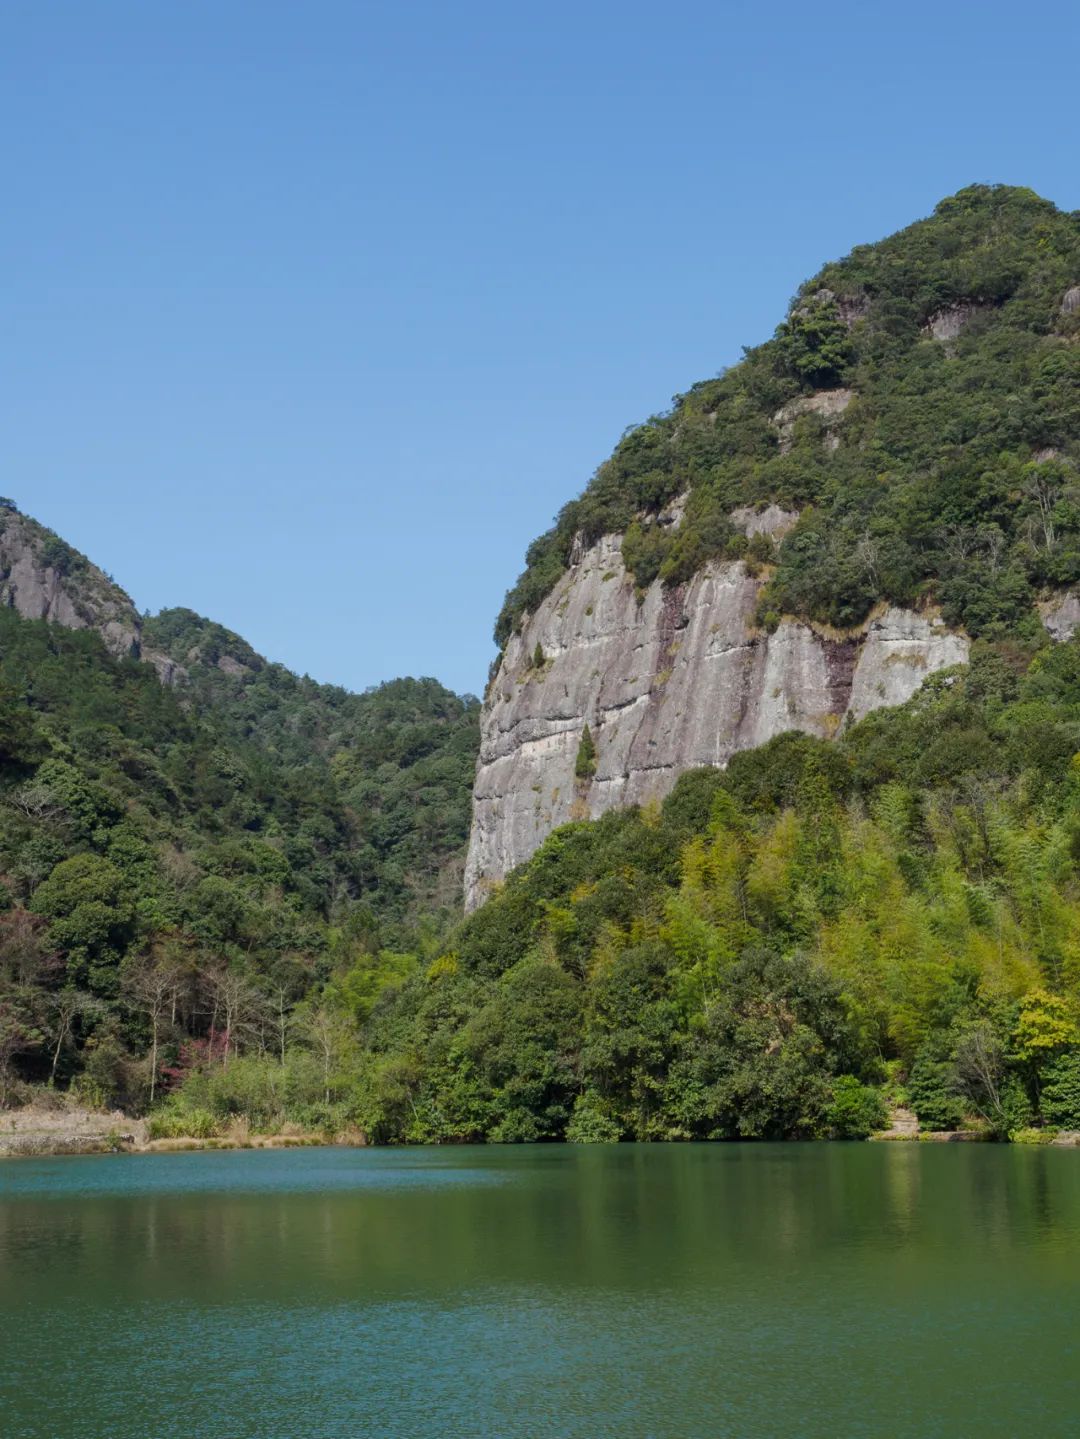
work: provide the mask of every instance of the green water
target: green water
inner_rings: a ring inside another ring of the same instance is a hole
[[[0,1166],[0,1436],[20,1439],[349,1439],[353,1436],[622,1436],[1065,1436],[1080,1432],[1080,1153],[1015,1147],[896,1145],[728,1146],[285,1151],[2,1162]]]

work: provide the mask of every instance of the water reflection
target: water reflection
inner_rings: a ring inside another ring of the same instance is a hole
[[[1069,1152],[985,1146],[715,1146],[291,1152],[43,1162],[0,1170],[0,1399],[23,1428],[0,1425],[3,1435],[181,1435],[338,1437],[377,1412],[387,1434],[963,1433],[970,1428],[934,1429],[933,1405],[955,1406],[954,1365],[973,1365],[989,1392],[981,1433],[1023,1432],[1002,1428],[1027,1379],[1041,1375],[1042,1433],[1049,1433],[1076,1398],[1070,1335],[1080,1319],[1080,1156]],[[904,1363],[920,1376],[886,1429],[857,1427],[879,1406],[874,1375]],[[180,1405],[185,1388],[228,1414],[227,1427],[187,1427],[147,1406],[154,1397]],[[263,1386],[257,1411],[241,1402],[246,1385]],[[313,1390],[338,1396],[313,1408],[301,1396]]]

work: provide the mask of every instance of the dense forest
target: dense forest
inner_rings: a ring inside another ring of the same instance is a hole
[[[735,758],[727,769],[686,773],[662,807],[619,812],[560,830],[433,954],[371,999],[330,984],[342,1027],[324,1052],[325,1099],[373,1138],[388,1141],[861,1136],[882,1125],[889,1102],[908,1101],[926,1129],[952,1128],[972,1119],[996,1136],[1027,1134],[1036,1125],[1080,1128],[1080,644],[1044,645],[1032,654],[1013,644],[980,642],[969,668],[936,675],[907,707],[870,716],[831,744],[791,733]],[[201,1069],[168,1104],[178,1130],[210,1126],[239,1111],[271,1125],[288,1111],[289,1064],[269,1055]]]
[[[243,649],[245,672],[211,674],[216,644],[236,652],[243,642],[183,611],[153,621],[158,643],[170,640],[190,667],[189,681],[167,688],[148,665],[111,656],[96,633],[22,619],[0,608],[0,906],[0,1099],[26,1082],[73,1083],[87,1101],[142,1108],[161,1091],[163,1065],[175,1067],[186,1042],[192,1055],[264,1048],[319,1022],[319,1001],[331,975],[359,986],[405,965],[459,909],[461,854],[467,832],[478,706],[430,680],[397,680],[360,696],[301,679]]]
[[[970,665],[932,676],[905,707],[873,714],[829,743],[790,733],[717,769],[685,773],[664,803],[563,827],[467,920],[459,901],[479,707],[429,680],[400,680],[356,696],[265,662],[238,636],[184,609],[144,621],[143,644],[178,667],[175,684],[162,685],[151,666],[110,654],[98,636],[0,612],[0,1104],[52,1085],[90,1102],[152,1112],[155,1133],[211,1135],[240,1118],[260,1130],[291,1124],[397,1142],[866,1136],[905,1102],[928,1130],[974,1124],[1000,1138],[1080,1128],[1080,641],[1052,644],[1039,621],[1038,601],[1080,580],[1080,221],[1024,190],[975,186],[942,203],[931,218],[826,268],[803,288],[774,338],[625,437],[585,492],[534,547],[498,622],[500,642],[560,577],[575,537],[617,532],[638,585],[679,583],[712,557],[741,558],[763,571],[762,630],[789,613],[845,629],[883,600],[936,607],[974,639]],[[772,502],[800,513],[781,545],[735,533],[732,508]],[[667,524],[670,501],[687,494],[684,522]]]

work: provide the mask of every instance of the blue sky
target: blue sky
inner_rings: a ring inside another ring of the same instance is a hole
[[[1080,208],[1080,127],[1072,78],[1080,24],[1075,3],[738,4],[711,3],[368,3],[346,0],[0,0],[0,152],[3,164],[0,414],[5,492],[110,571],[146,610],[183,603],[238,630],[263,652],[315,677],[359,688],[399,674],[433,674],[459,690],[481,691],[492,654],[491,623],[532,539],[587,479],[622,431],[771,333],[795,288],[824,262],[927,213],[940,197],[974,181],[1028,184],[1066,209]]]

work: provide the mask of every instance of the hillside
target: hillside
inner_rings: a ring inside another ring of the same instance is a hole
[[[365,1129],[390,1140],[723,1138],[865,1133],[884,1124],[883,1096],[911,1103],[926,1129],[950,1129],[971,1115],[1000,1136],[1035,1122],[1080,1128],[1080,645],[1042,646],[1029,662],[1015,643],[981,641],[969,669],[933,679],[905,706],[872,714],[832,743],[790,733],[733,758],[728,767],[685,773],[663,803],[561,828],[453,937],[445,955],[376,1011],[353,1103]]]
[[[1046,618],[1056,633],[1068,633],[1079,609],[1067,590],[1080,576],[1080,219],[1021,189],[975,186],[941,203],[932,217],[826,267],[800,290],[775,336],[726,373],[676,397],[671,409],[629,432],[586,489],[529,550],[527,569],[507,598],[495,632],[503,655],[486,697],[468,874],[468,901],[473,906],[559,824],[665,794],[683,770],[717,762],[793,727],[825,738],[879,704],[903,702],[932,671],[963,660],[974,637],[1033,639]],[[587,727],[593,755],[581,774],[577,756]]]
[[[1080,450],[1080,214],[1064,213],[1029,190],[975,185],[939,203],[932,217],[824,267],[799,293],[773,339],[747,352],[741,364],[675,398],[669,411],[628,432],[582,494],[563,509],[554,528],[530,546],[527,569],[508,596],[495,629],[500,645],[556,584],[579,536],[587,546],[606,534],[624,534],[627,564],[638,586],[691,578],[708,558],[742,557],[749,547],[730,517],[739,506],[777,504],[802,516],[782,543],[761,618],[787,613],[846,627],[862,620],[878,600],[907,606],[926,593],[939,598],[946,619],[974,635],[1031,622],[1039,585],[1071,583],[1080,577],[1080,519],[1069,510],[1045,533],[1038,521],[1047,500],[1053,508]],[[686,518],[677,529],[661,522],[665,506],[686,495]]]
[[[399,680],[359,696],[290,674],[224,628],[181,608],[118,630],[135,611],[110,580],[8,506],[3,537],[9,604],[0,617],[0,1104],[32,1081],[71,1085],[82,1100],[150,1109],[159,1135],[218,1135],[227,1125],[358,1130],[375,1142],[864,1137],[904,1102],[927,1130],[1033,1137],[1080,1129],[1080,504],[1080,222],[1024,191],[976,187],[942,203],[933,218],[827,268],[801,291],[775,338],[629,436],[531,555],[499,625],[504,650],[482,709],[429,680]],[[468,917],[457,905],[478,723]]]
[[[238,637],[184,610],[141,621],[127,596],[85,558],[8,504],[3,535],[7,607],[0,609],[0,1092],[27,1080],[78,1081],[88,1098],[141,1106],[150,1092],[147,1038],[174,1064],[186,1042],[232,1049],[278,1044],[335,975],[352,974],[354,986],[397,975],[457,912],[478,706],[430,680],[396,680],[359,696],[302,678],[264,660]]]

